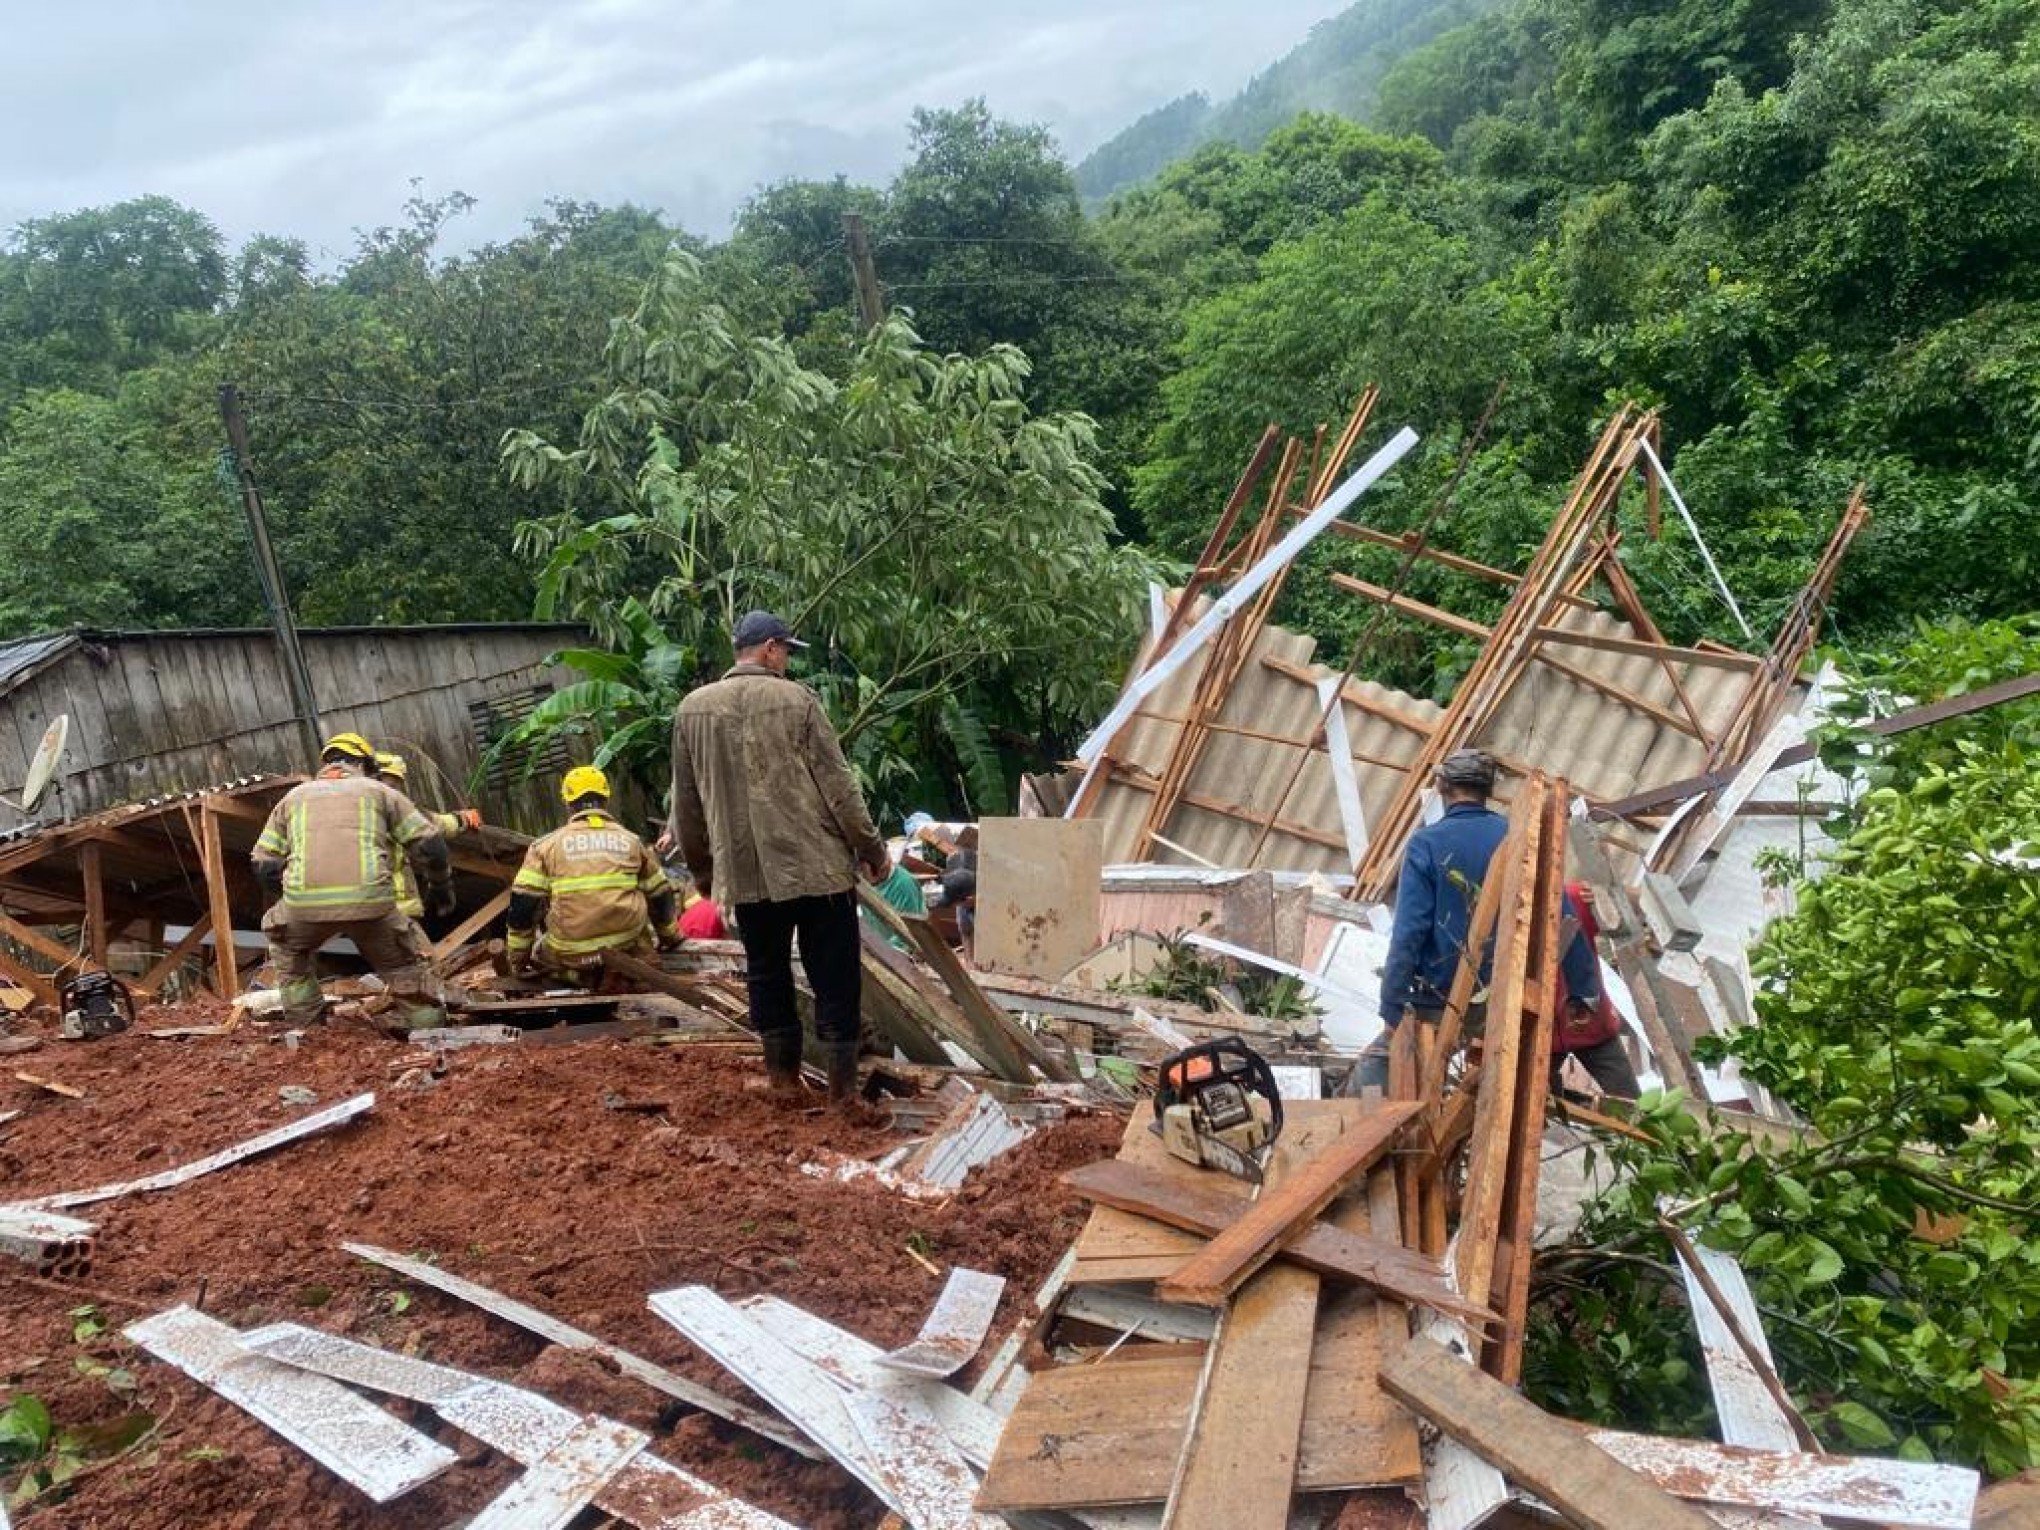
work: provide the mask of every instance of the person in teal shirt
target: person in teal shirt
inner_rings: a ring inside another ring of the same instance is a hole
[[[927,905],[919,881],[895,859],[889,876],[874,885],[874,890],[885,903],[902,915],[908,917],[926,917]],[[885,937],[898,949],[908,950],[906,943],[884,926],[870,910],[860,908],[860,915],[873,931]]]

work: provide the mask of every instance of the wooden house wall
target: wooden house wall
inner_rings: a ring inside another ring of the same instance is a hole
[[[274,642],[264,633],[138,635],[75,649],[0,699],[0,792],[16,796],[37,743],[52,717],[68,712],[72,723],[58,798],[47,798],[38,816],[71,816],[254,774],[303,771],[308,765]],[[304,635],[307,662],[327,730],[354,730],[410,756],[414,794],[426,806],[448,807],[466,803],[479,754],[469,705],[564,683],[566,674],[543,663],[563,643],[560,631],[457,629]],[[492,821],[535,834],[556,823],[558,774],[538,773],[521,785],[485,793],[477,804]]]

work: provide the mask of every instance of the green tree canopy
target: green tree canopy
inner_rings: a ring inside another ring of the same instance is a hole
[[[565,497],[570,509],[526,527],[519,545],[543,564],[540,611],[583,618],[618,651],[665,647],[698,679],[725,662],[734,616],[754,606],[779,610],[813,643],[814,675],[857,762],[874,785],[893,786],[942,754],[963,769],[989,721],[1048,742],[1064,738],[1110,695],[1119,657],[1139,621],[1148,563],[1130,548],[1113,546],[1087,419],[1070,415],[1033,416],[1024,399],[1028,362],[1013,348],[995,345],[979,357],[937,356],[896,316],[859,343],[839,380],[803,365],[783,338],[750,334],[713,289],[699,260],[674,254],[605,351],[609,391],[587,414],[572,446],[520,429],[505,437],[503,458],[518,488]],[[578,720],[659,753],[666,718],[616,715],[619,692],[594,690]],[[646,645],[638,613],[662,625],[666,643]]]

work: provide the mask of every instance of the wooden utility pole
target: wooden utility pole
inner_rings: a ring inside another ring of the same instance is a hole
[[[885,312],[883,299],[863,218],[860,214],[847,212],[843,216],[845,246],[852,272],[858,309],[864,328],[868,332],[883,322]]]
[[[293,695],[295,709],[304,739],[308,763],[318,761],[322,730],[310,673],[304,657],[282,572],[270,539],[264,503],[252,470],[246,425],[235,385],[228,383],[219,388],[219,406],[239,486],[257,568],[277,642],[280,660]]]

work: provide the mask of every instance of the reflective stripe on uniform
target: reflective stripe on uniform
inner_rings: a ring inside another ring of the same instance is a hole
[[[649,933],[650,926],[642,923],[632,929],[580,939],[563,938],[548,930],[545,937],[548,948],[566,955],[579,955],[637,943]]]
[[[400,796],[357,777],[323,773],[313,781],[294,789],[274,810],[258,843],[256,855],[284,860],[283,905],[308,914],[384,909],[409,892],[400,857],[391,842]],[[414,809],[405,809],[396,827],[412,837],[433,832],[434,825]]]
[[[391,837],[398,846],[408,846],[421,838],[434,832],[436,825],[414,806],[411,811],[400,817],[391,830]]]
[[[554,878],[549,884],[554,895],[603,890],[639,890],[641,880],[630,871],[618,871]]]

